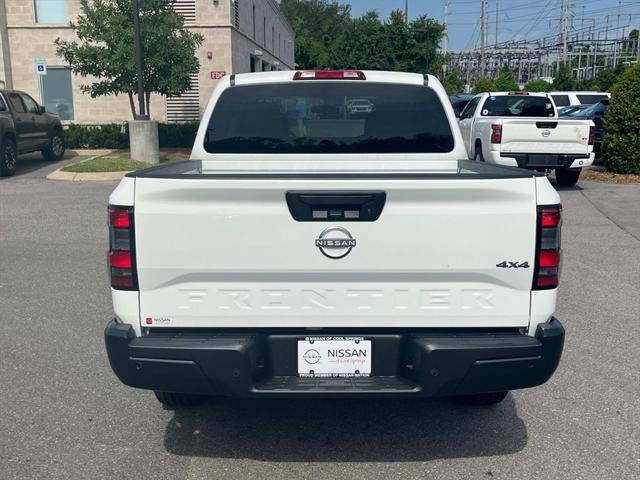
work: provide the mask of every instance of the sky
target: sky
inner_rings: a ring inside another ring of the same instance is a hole
[[[532,39],[553,34],[559,34],[562,0],[486,0],[486,7],[488,15],[488,44],[492,45],[496,40],[495,30],[496,6],[498,11],[498,38],[500,42],[516,39]],[[573,26],[574,31],[591,26],[594,22],[599,26],[605,26],[608,14],[610,27],[615,27],[618,19],[618,5],[620,5],[620,36],[624,25],[629,25],[633,28],[640,28],[640,0],[570,0]],[[453,50],[472,48],[479,40],[479,21],[481,0],[449,0],[449,48]],[[383,18],[387,17],[390,11],[404,8],[404,0],[337,0],[343,4],[351,4],[353,16],[358,16],[368,10],[377,10]],[[409,19],[425,14],[442,22],[444,0],[409,0]]]

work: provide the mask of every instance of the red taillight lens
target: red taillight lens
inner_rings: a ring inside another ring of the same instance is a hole
[[[109,206],[109,230],[110,246],[108,259],[111,283],[112,288],[122,290],[137,290],[137,280],[135,260],[133,225],[133,207],[125,207]]]
[[[539,265],[541,268],[550,267],[558,267],[560,264],[560,252],[556,250],[541,250],[540,255]]]
[[[111,251],[109,255],[109,263],[112,268],[131,269],[132,265],[131,256],[130,252],[120,251]]]
[[[292,80],[312,80],[327,79],[360,80],[366,80],[365,74],[361,71],[349,70],[325,70],[321,71],[296,71]]]
[[[561,217],[561,211],[558,209],[543,209],[541,217],[542,223],[542,228],[551,227],[556,227],[559,225]]]
[[[499,144],[501,143],[502,135],[502,125],[500,124],[492,124],[491,127],[491,143],[494,144]]]
[[[124,209],[114,209],[109,211],[110,226],[118,228],[129,228],[129,211]]]
[[[595,143],[595,126],[590,126],[589,130],[588,145],[594,145]]]
[[[537,240],[536,249],[537,250],[533,289],[536,290],[557,288],[559,280],[559,273],[561,261],[561,209],[560,205],[538,206]]]

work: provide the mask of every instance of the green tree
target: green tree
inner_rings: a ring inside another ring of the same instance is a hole
[[[455,70],[450,70],[444,77],[442,81],[444,87],[448,95],[464,92],[464,84],[457,71]]]
[[[56,38],[56,54],[67,62],[74,73],[83,77],[93,77],[90,83],[81,86],[81,90],[93,97],[109,95],[128,94],[132,115],[137,115],[133,95],[137,92],[133,27],[132,22],[132,0],[81,0],[81,12],[76,21],[69,23],[78,40],[68,41]],[[190,76],[199,71],[199,63],[195,54],[197,47],[202,44],[204,36],[185,30],[183,17],[174,12],[172,6],[173,0],[144,0],[140,8],[140,20],[144,66],[145,103],[148,111],[152,92],[164,95],[179,95],[190,88]]]
[[[547,92],[551,91],[552,85],[544,79],[534,79],[536,80],[531,80],[526,83],[524,87],[525,91],[534,92]]]
[[[329,56],[336,46],[337,39],[341,36],[351,23],[351,7],[347,5],[341,5],[335,1],[323,0],[281,0],[280,7],[291,24],[296,35],[295,42],[295,60],[300,69],[322,69],[331,67]]]
[[[614,84],[611,90],[612,95],[605,120],[605,130],[603,142],[603,156],[606,160],[608,169],[616,173],[633,174],[640,174],[640,64],[636,64],[625,71],[618,82]]]
[[[504,66],[501,70],[499,74],[494,82],[496,90],[501,91],[514,91],[519,90],[519,86],[514,77],[513,73],[508,66]]]
[[[443,26],[431,18],[424,16],[418,17],[407,25],[401,11],[393,11],[384,22],[375,11],[369,11],[357,18],[352,18],[349,6],[340,4],[333,0],[281,0],[281,7],[292,25],[296,35],[296,60],[298,68],[307,69],[346,68],[425,72],[435,72],[442,62],[442,56],[438,52],[438,45],[443,33]]]
[[[603,92],[610,91],[613,85],[620,79],[624,72],[626,68],[625,64],[619,63],[614,70],[614,68],[608,68],[599,70],[593,82],[593,88]]]
[[[562,65],[560,65],[553,80],[553,90],[558,91],[570,91],[575,89],[576,82],[569,67]]]
[[[487,78],[479,78],[475,83],[471,91],[471,94],[475,95],[479,93],[494,91],[496,91],[495,85],[493,81]]]

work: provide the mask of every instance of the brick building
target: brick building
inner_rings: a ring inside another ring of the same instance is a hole
[[[271,70],[288,70],[294,68],[294,36],[292,28],[280,10],[276,0],[174,0],[174,9],[183,16],[188,28],[203,35],[205,40],[196,53],[201,66],[199,73],[192,77],[192,89],[179,97],[167,98],[155,95],[151,100],[151,117],[162,122],[193,120],[198,119],[218,78],[224,74]],[[0,0],[0,85],[26,91],[49,110],[59,113],[64,121],[85,124],[96,124],[121,121],[132,118],[127,95],[93,98],[81,92],[80,86],[88,80],[73,75],[62,59],[55,56],[55,38],[72,39],[74,35],[68,25],[79,13],[81,0]],[[36,61],[46,62],[46,75],[36,74]]]

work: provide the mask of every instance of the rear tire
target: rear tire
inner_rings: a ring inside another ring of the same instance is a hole
[[[65,151],[65,146],[63,134],[59,131],[55,131],[51,137],[50,137],[48,145],[42,150],[43,157],[48,161],[58,161],[62,159],[64,155]]]
[[[17,163],[17,150],[15,142],[11,138],[6,138],[1,141],[0,148],[0,176],[11,176],[15,174]]]
[[[158,391],[154,391],[157,400],[168,407],[173,408],[179,408],[196,406],[204,402],[208,398],[207,396],[190,394],[179,393]]]
[[[475,154],[474,159],[475,161],[484,162],[485,160],[483,156],[482,149],[481,145],[476,145],[475,150]]]
[[[556,168],[555,171],[555,175],[558,186],[563,187],[572,187],[576,185],[578,181],[581,171],[580,169],[575,170]]]
[[[507,390],[502,392],[494,392],[460,396],[454,397],[456,401],[462,404],[473,406],[480,406],[493,405],[502,402],[505,398],[509,392]]]

